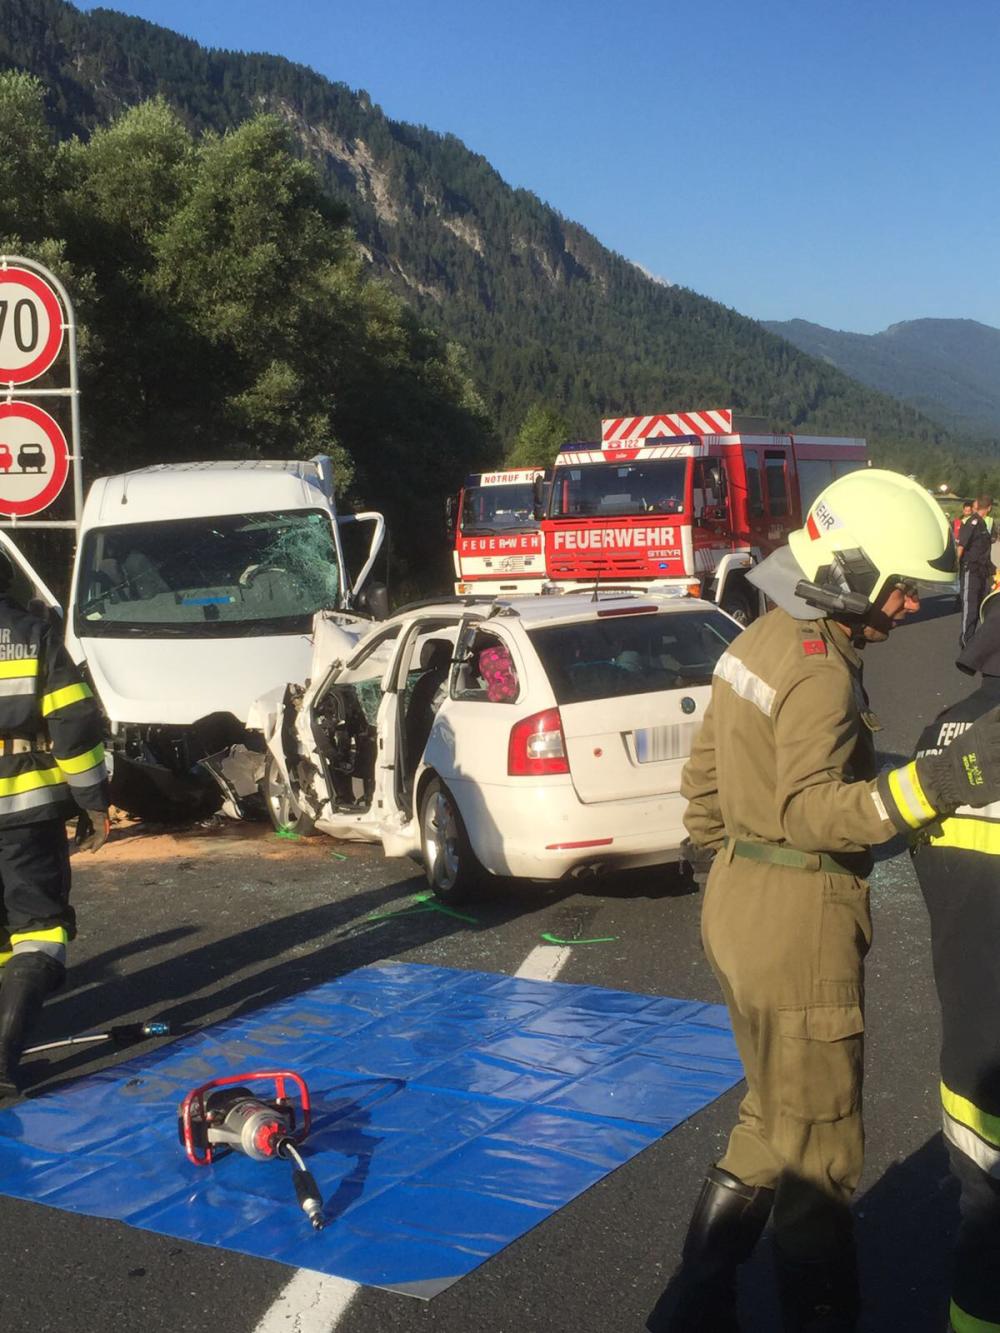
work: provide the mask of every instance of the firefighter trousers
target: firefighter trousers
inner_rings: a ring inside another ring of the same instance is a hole
[[[981,603],[989,591],[991,586],[992,566],[984,564],[968,564],[963,561],[959,573],[959,583],[961,602],[961,617],[960,644],[963,648],[977,628]]]
[[[64,962],[65,943],[75,935],[75,916],[69,904],[70,884],[69,852],[64,819],[59,818],[20,826],[0,828],[0,966],[7,961],[12,949],[39,948]]]
[[[864,1145],[861,1106],[863,1066],[863,961],[872,940],[867,882],[848,874],[830,874],[735,858],[725,852],[716,857],[707,885],[702,916],[702,943],[725,996],[748,1087],[726,1153],[718,1165],[749,1185],[776,1189],[773,1217],[777,1244],[792,1259],[824,1258],[849,1243],[851,1225],[848,1203],[861,1175]]]
[[[961,1219],[954,1251],[952,1284],[951,1321],[956,1333],[986,1333],[990,1330],[1000,1331],[1000,1282],[997,1277],[1000,1264],[1000,1179],[990,1174],[953,1144],[947,1143],[951,1169],[961,1185],[960,1207]]]

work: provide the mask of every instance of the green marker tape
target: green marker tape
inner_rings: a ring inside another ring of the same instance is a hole
[[[345,861],[349,858],[345,855],[334,851],[329,854],[331,858],[340,861]]]
[[[406,907],[368,914],[367,920],[381,920],[395,917],[416,915],[422,912],[431,911],[438,912],[470,924],[479,925],[477,918],[458,912],[437,901],[431,891],[425,891],[414,895]]]
[[[564,939],[557,937],[550,933],[546,932],[541,934],[540,938],[545,941],[552,944],[565,946],[574,945],[583,945],[617,941],[619,937],[599,937],[583,939]]]
[[[275,830],[274,837],[287,840],[296,840],[301,838],[301,835],[291,829],[285,829]]]

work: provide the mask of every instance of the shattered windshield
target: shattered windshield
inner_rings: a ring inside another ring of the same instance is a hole
[[[529,531],[538,528],[533,516],[533,486],[531,482],[467,488],[464,493],[461,518],[461,533],[466,536]]]
[[[678,514],[684,511],[687,458],[657,459],[621,465],[596,464],[558,467],[553,481],[551,517],[586,516],[634,516],[648,513]]]
[[[315,611],[338,606],[340,598],[337,552],[330,517],[325,512],[304,510],[195,518],[110,527],[88,532],[83,546],[75,612],[76,631],[81,637],[161,633],[193,636],[307,632]]]

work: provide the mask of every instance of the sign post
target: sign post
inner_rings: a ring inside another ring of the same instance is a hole
[[[82,509],[82,464],[75,315],[66,290],[52,272],[37,262],[17,256],[0,255],[0,527],[62,528],[77,531]],[[61,494],[72,464],[74,518],[65,520],[37,518]],[[62,387],[30,388],[31,384],[52,369],[66,343],[69,382]],[[55,419],[35,403],[42,398],[69,399],[70,444]]]

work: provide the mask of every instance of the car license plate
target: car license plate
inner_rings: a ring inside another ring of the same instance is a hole
[[[682,723],[639,729],[634,732],[636,758],[639,763],[655,762],[683,758],[687,758],[697,723]]]

